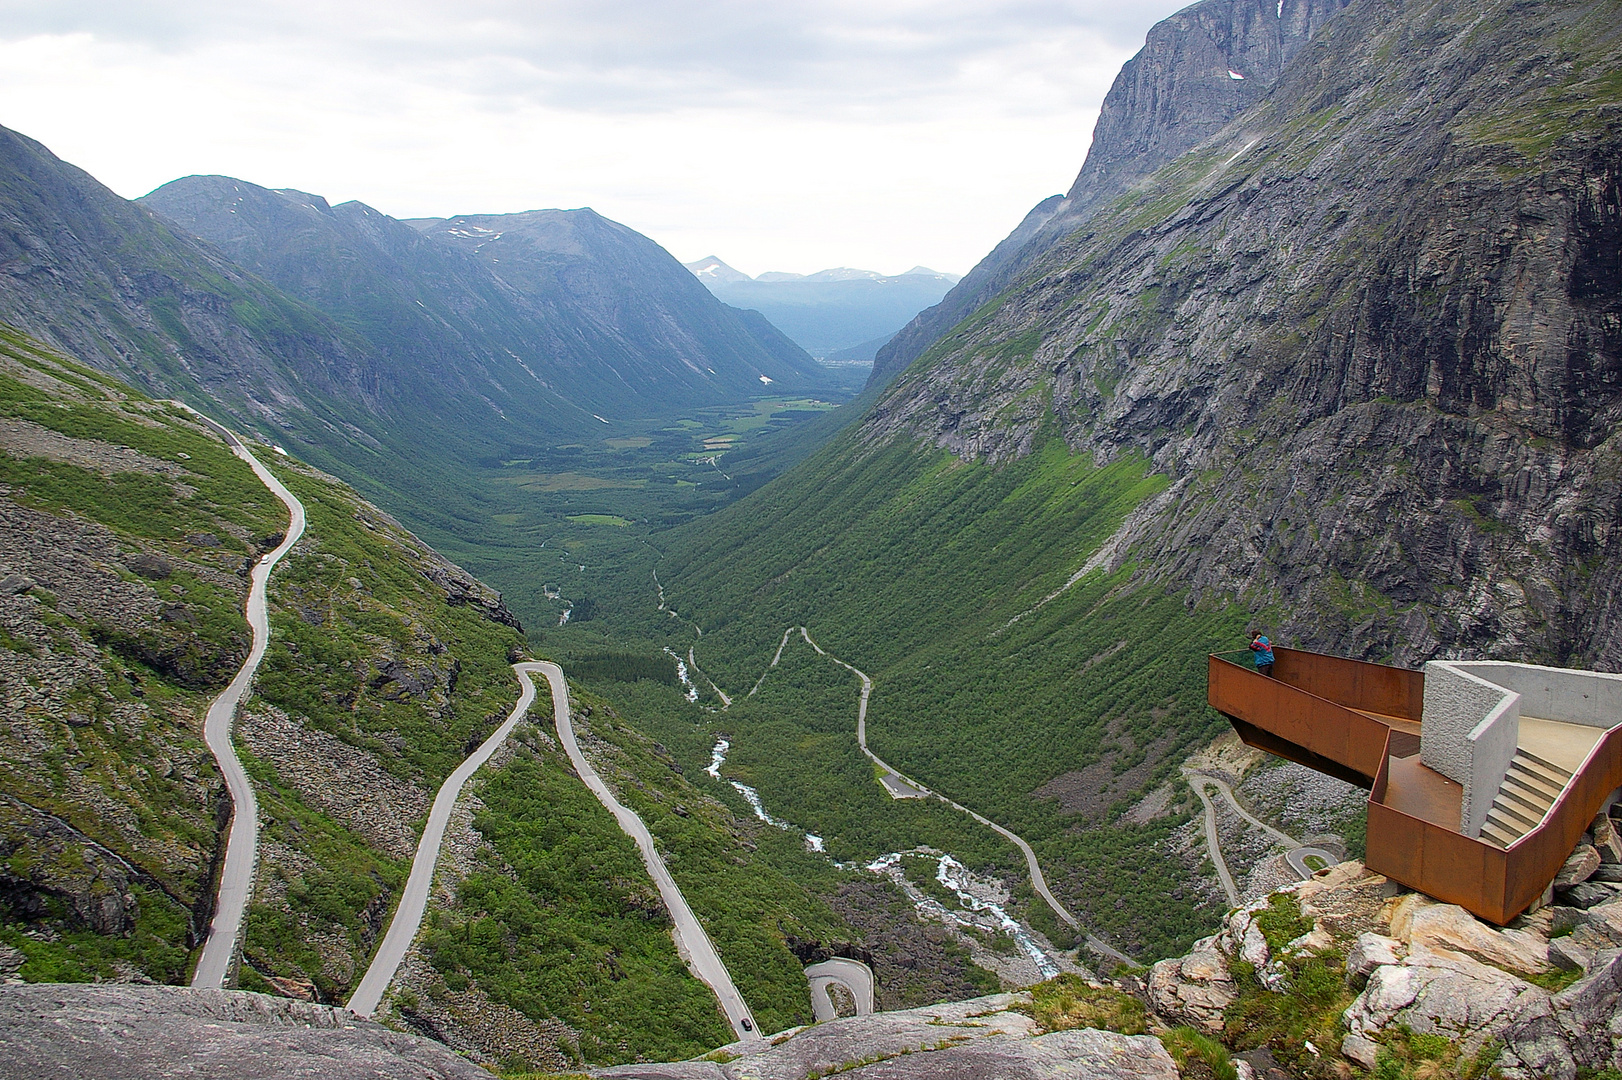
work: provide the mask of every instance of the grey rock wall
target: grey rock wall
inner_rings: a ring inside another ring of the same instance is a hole
[[[1060,238],[1083,224],[1104,204],[1215,133],[1267,94],[1288,62],[1348,0],[1201,0],[1150,28],[1143,49],[1124,65],[1102,104],[1085,162],[1067,194],[1044,200],[937,305],[922,312],[879,351],[868,387],[884,386],[952,328],[1035,264]]]
[[[1100,463],[1135,454],[1172,480],[1168,491],[1125,523],[1109,569],[1131,560],[1197,597],[1214,593],[1280,613],[1279,640],[1405,664],[1435,656],[1500,655],[1576,667],[1622,665],[1622,550],[1614,523],[1622,513],[1622,271],[1613,255],[1622,236],[1622,136],[1622,105],[1580,73],[1614,71],[1619,59],[1597,28],[1614,14],[1599,4],[1518,8],[1499,2],[1413,5],[1364,0],[1325,25],[1258,106],[1058,242],[1004,291],[998,306],[942,341],[932,362],[900,376],[863,424],[868,441],[910,438],[993,463],[1030,452],[1049,429]],[[1587,113],[1560,112],[1562,102],[1590,102]]]

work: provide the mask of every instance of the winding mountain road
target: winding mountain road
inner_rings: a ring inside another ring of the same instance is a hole
[[[1286,847],[1285,861],[1304,881],[1315,873],[1305,860],[1316,857],[1331,866],[1340,860],[1333,853],[1319,847],[1307,846],[1275,827],[1257,818],[1241,805],[1227,782],[1212,775],[1194,770],[1185,770],[1185,776],[1204,806],[1204,828],[1208,850],[1230,904],[1237,906],[1242,900],[1220,848],[1215,812],[1206,785],[1213,786],[1229,805],[1240,817]]]
[[[647,827],[635,813],[618,801],[580,750],[572,722],[565,676],[558,664],[545,661],[527,661],[512,665],[521,685],[521,694],[507,720],[442,784],[429,815],[404,892],[383,942],[346,1008],[361,1017],[372,1017],[421,925],[448,819],[465,783],[487,761],[527,713],[538,693],[532,674],[545,675],[551,692],[557,734],[578,776],[614,816],[623,831],[633,838],[674,922],[676,949],[696,976],[713,990],[738,1040],[757,1043],[762,1037],[754,1026],[747,1007],[713,945],[668,871]]]
[[[417,847],[408,879],[387,931],[366,972],[346,1007],[351,1013],[368,1018],[374,1014],[405,955],[417,936],[432,886],[436,865],[450,816],[467,780],[482,767],[524,718],[537,695],[535,684],[527,674],[556,666],[540,662],[525,662],[513,665],[521,685],[520,697],[505,722],[442,783],[432,806]]]
[[[1216,784],[1207,777],[1191,776],[1189,782],[1202,803],[1204,810],[1204,830],[1208,852],[1230,905],[1236,906],[1240,905],[1240,895],[1222,854],[1217,830],[1215,809],[1210,800],[1206,783]]]
[[[556,664],[541,662],[518,667],[544,672],[551,686],[557,733],[579,777],[616,818],[622,830],[633,838],[675,924],[676,949],[695,975],[713,990],[739,1042],[758,1045],[762,1040],[747,1006],[713,944],[674,881],[644,822],[632,810],[621,804],[582,753],[576,740],[563,671]]]
[[[211,927],[192,978],[192,987],[224,988],[240,941],[245,909],[251,897],[258,841],[257,803],[252,785],[234,749],[231,734],[237,710],[247,692],[268,645],[267,583],[273,568],[300,539],[306,526],[305,509],[296,497],[264,467],[232,432],[190,407],[175,402],[222,437],[235,455],[250,465],[257,478],[287,507],[290,521],[282,542],[253,566],[245,613],[254,637],[250,653],[227,688],[209,704],[204,727],[205,742],[220,768],[233,804],[232,820]]]
[[[831,984],[839,984],[850,992],[856,1004],[856,1016],[868,1016],[875,1010],[874,973],[865,963],[844,958],[835,958],[805,967],[805,974],[809,982],[814,1020],[819,1023],[835,1019],[838,1012],[828,991]]]
[[[1033,888],[1060,919],[1074,930],[1083,931],[1087,945],[1097,953],[1119,962],[1136,963],[1131,958],[1090,933],[1085,933],[1080,923],[1055,897],[1048,886],[1033,849],[1022,837],[961,804],[906,777],[869,749],[866,738],[866,716],[873,683],[867,674],[822,649],[811,637],[806,626],[798,628],[805,642],[820,655],[852,672],[860,679],[862,686],[858,707],[857,736],[861,752],[884,772],[883,781],[893,797],[901,798],[933,796],[999,834],[1016,846],[1024,856]]]

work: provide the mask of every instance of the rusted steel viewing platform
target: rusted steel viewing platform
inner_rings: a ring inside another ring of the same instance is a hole
[[[1370,869],[1503,926],[1538,901],[1595,817],[1617,799],[1622,780],[1622,676],[1494,661],[1432,661],[1420,672],[1275,646],[1273,677],[1262,676],[1244,657],[1209,656],[1208,699],[1247,744],[1369,789],[1366,864]]]

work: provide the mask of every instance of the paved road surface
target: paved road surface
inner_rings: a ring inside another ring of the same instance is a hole
[[[231,732],[237,710],[266,651],[269,635],[266,596],[268,577],[276,564],[304,534],[306,514],[301,503],[250,453],[241,441],[224,427],[188,407],[181,406],[223,437],[236,455],[250,465],[256,475],[288,508],[290,519],[283,541],[252,568],[246,615],[254,636],[250,654],[228,687],[210,704],[205,721],[205,741],[224,776],[233,805],[232,823],[212,923],[191,983],[196,988],[223,988],[230,972],[240,939],[245,908],[251,896],[257,845],[257,805],[254,791],[232,745]]]
[[[1204,805],[1206,839],[1209,853],[1230,903],[1236,906],[1240,903],[1240,896],[1221,852],[1217,833],[1215,811],[1208,796],[1207,785],[1216,788],[1232,809],[1250,824],[1263,831],[1287,848],[1285,861],[1303,880],[1311,877],[1314,872],[1305,860],[1310,857],[1322,858],[1328,866],[1338,863],[1339,859],[1332,853],[1322,848],[1305,846],[1294,838],[1254,816],[1239,803],[1231,788],[1225,781],[1205,773],[1189,771],[1184,774]]]
[[[869,676],[853,666],[826,652],[811,637],[803,625],[799,630],[806,643],[821,655],[857,675],[862,685],[858,711],[857,736],[862,752],[885,772],[884,783],[894,798],[933,796],[1011,841],[1023,853],[1033,887],[1058,917],[1073,929],[1082,930],[1081,924],[1057,899],[1049,888],[1033,850],[1023,838],[976,812],[904,776],[870,750],[866,742],[865,720],[873,684]],[[1088,934],[1085,939],[1091,950],[1118,962],[1135,963],[1132,959],[1095,936]]]
[[[584,756],[577,743],[568,702],[567,686],[562,670],[553,663],[537,663],[533,667],[546,675],[551,687],[558,735],[578,775],[615,817],[623,831],[635,840],[645,863],[674,922],[677,950],[696,976],[713,990],[738,1040],[747,1044],[759,1044],[762,1038],[745,1003],[713,945],[675,883],[656,848],[649,830],[637,815],[618,801]]]
[[[415,939],[424,914],[449,817],[466,781],[487,761],[523,719],[536,696],[536,688],[528,673],[554,666],[536,661],[512,665],[521,682],[521,694],[507,720],[443,782],[436,796],[419,842],[408,879],[388,930],[362,980],[356,988],[346,1008],[361,1017],[372,1017],[405,955]]]
[[[1230,905],[1237,906],[1241,903],[1239,893],[1221,851],[1216,822],[1216,815],[1208,794],[1207,784],[1216,784],[1209,778],[1191,774],[1188,780],[1204,806],[1204,829],[1208,851]]]
[[[805,974],[809,981],[814,1020],[819,1023],[837,1018],[837,1014],[827,990],[830,983],[837,983],[849,990],[855,1000],[858,1016],[870,1015],[874,1010],[874,977],[870,967],[858,961],[841,958],[835,958],[806,967]]]
[[[1286,861],[1304,880],[1311,877],[1315,871],[1306,861],[1309,857],[1317,857],[1323,860],[1326,865],[1331,866],[1335,865],[1340,861],[1338,857],[1325,849],[1314,847],[1300,847],[1286,853]]]

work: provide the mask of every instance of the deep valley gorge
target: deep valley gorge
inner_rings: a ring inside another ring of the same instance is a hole
[[[1207,688],[1215,664],[1261,670],[1248,642],[1411,670],[1448,659],[1622,673],[1622,16],[1615,0],[1201,0],[1155,24],[1105,96],[1079,173],[966,274],[743,274],[713,258],[684,265],[649,236],[587,208],[395,218],[370,205],[219,175],[186,176],[128,200],[23,133],[0,130],[0,1077],[280,1076],[766,1078],[1094,1077],[1125,1080],[1618,1080],[1622,1058],[1622,801],[1598,791],[1542,898],[1494,922],[1383,869],[1371,807],[1392,785],[1241,725]],[[212,752],[204,720],[234,679],[245,694]],[[257,573],[269,614],[261,660],[246,610]],[[1420,745],[1420,718],[1358,708],[1404,737]],[[892,337],[854,342],[935,297]],[[227,758],[241,762],[252,801],[226,785]]]

